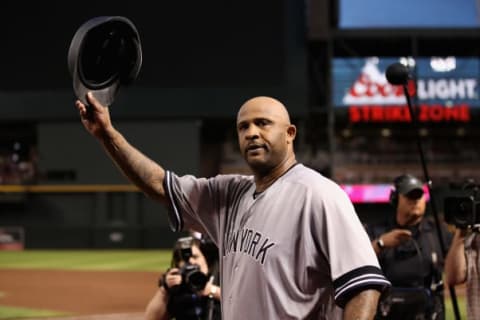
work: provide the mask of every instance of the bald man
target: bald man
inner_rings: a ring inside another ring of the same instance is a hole
[[[168,206],[171,225],[175,231],[194,229],[207,234],[217,244],[220,254],[223,319],[342,319],[373,319],[380,292],[390,285],[383,275],[368,237],[347,196],[337,184],[297,162],[293,145],[297,129],[290,121],[287,110],[278,100],[268,97],[257,97],[244,102],[237,115],[238,142],[242,154],[254,175],[221,175],[211,178],[198,178],[191,175],[179,176],[163,168],[129,144],[126,140],[112,125],[107,107],[101,105],[90,93],[88,99],[93,109],[87,116],[86,106],[77,100],[76,105],[86,130],[98,139],[112,159],[127,177],[149,196]]]

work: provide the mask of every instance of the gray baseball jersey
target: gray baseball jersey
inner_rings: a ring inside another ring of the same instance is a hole
[[[313,170],[299,164],[288,171],[263,192],[254,197],[255,185],[252,176],[230,175],[220,175],[213,178],[196,178],[190,175],[179,177],[167,170],[165,181],[165,187],[171,206],[169,212],[172,229],[192,228],[207,233],[219,247],[220,254],[223,319],[336,319],[341,317],[341,309],[352,295],[360,289],[376,287],[382,290],[390,285],[382,273],[369,239],[347,195],[338,185]]]

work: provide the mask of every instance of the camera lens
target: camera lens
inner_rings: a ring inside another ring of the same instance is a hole
[[[475,202],[473,197],[450,197],[445,199],[445,219],[447,223],[455,224],[457,226],[464,227],[469,225],[473,223],[472,219],[474,219],[475,215]]]
[[[186,264],[182,269],[182,276],[184,283],[190,287],[192,291],[200,291],[204,289],[208,280],[208,276],[206,275],[201,271],[200,270],[199,266],[190,264]]]

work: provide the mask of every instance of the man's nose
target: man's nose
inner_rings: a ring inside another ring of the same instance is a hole
[[[251,139],[259,136],[258,129],[255,125],[252,125],[247,128],[245,136],[247,137],[245,138]]]

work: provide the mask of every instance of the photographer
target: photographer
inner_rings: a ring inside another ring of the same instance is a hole
[[[443,269],[442,252],[436,228],[433,220],[425,217],[426,201],[422,182],[414,176],[406,174],[395,178],[389,200],[395,209],[395,215],[385,223],[367,227],[373,246],[386,277],[393,284],[390,292],[382,297],[379,306],[376,319],[400,319],[404,320],[415,319],[444,319],[444,304],[442,275]],[[449,244],[449,235],[445,226],[442,230],[445,238],[444,243]]]
[[[220,304],[220,288],[215,281],[216,279],[215,274],[217,269],[218,257],[217,251],[213,243],[207,240],[202,240],[192,237],[187,237],[178,239],[173,250],[171,268],[166,271],[160,279],[158,289],[146,308],[145,319],[150,320],[162,320],[166,319],[187,320],[216,320],[221,319]]]
[[[445,209],[445,218],[448,223],[455,224],[457,228],[450,248],[447,255],[445,265],[445,278],[448,285],[456,285],[466,283],[467,319],[480,319],[480,218],[478,210],[478,186],[470,182],[463,186],[465,197],[450,198],[454,201],[447,202]],[[467,195],[472,195],[471,199]]]

